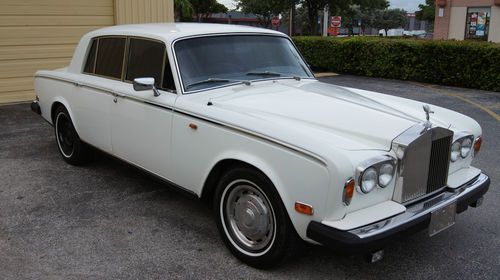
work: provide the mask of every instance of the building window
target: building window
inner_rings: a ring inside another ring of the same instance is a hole
[[[488,40],[488,35],[489,27],[491,12],[491,7],[485,8],[468,8],[466,22],[465,39],[483,40],[486,41]]]

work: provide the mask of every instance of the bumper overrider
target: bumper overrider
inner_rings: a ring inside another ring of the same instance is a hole
[[[428,228],[431,220],[431,214],[435,211],[456,202],[456,213],[460,213],[467,210],[468,206],[472,206],[476,207],[480,202],[484,194],[488,191],[490,183],[489,177],[482,173],[480,175],[458,188],[454,189],[449,188],[439,194],[407,206],[406,211],[393,217],[354,229],[345,231],[333,228],[316,221],[311,221],[308,226],[307,231],[307,237],[338,252],[350,254],[375,252],[382,249],[389,243],[391,243],[400,238]]]
[[[30,108],[31,106],[31,110],[36,113],[40,115],[41,115],[41,109],[39,105],[38,100],[37,102],[36,100],[32,102]]]

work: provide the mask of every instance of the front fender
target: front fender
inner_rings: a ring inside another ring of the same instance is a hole
[[[293,167],[284,165],[278,165],[270,159],[257,154],[235,149],[236,150],[227,150],[219,154],[212,162],[205,172],[205,178],[207,178],[214,167],[219,163],[226,160],[234,160],[246,163],[256,168],[266,175],[271,181],[279,194],[293,224],[298,234],[305,239],[306,235],[307,226],[312,219],[320,219],[323,214],[329,190],[330,182],[330,176],[327,168],[318,164],[303,163],[290,161],[289,165],[301,165],[301,172],[286,170]],[[314,208],[314,212],[313,216],[309,216],[296,212],[294,204],[298,201],[312,205]]]

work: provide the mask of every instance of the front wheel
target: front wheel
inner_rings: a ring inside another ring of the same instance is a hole
[[[225,243],[233,254],[239,259],[252,266],[260,268],[266,268],[274,266],[284,261],[294,254],[300,241],[277,191],[267,177],[257,170],[242,167],[229,171],[220,181],[215,194],[214,208],[219,231]]]

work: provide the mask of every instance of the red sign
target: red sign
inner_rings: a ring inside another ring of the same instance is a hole
[[[274,27],[278,27],[280,24],[280,20],[278,16],[276,16],[272,18],[271,23]]]
[[[340,16],[334,16],[332,17],[331,18],[331,27],[340,27],[341,25],[342,17]]]

